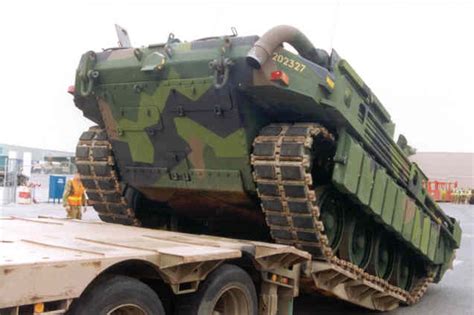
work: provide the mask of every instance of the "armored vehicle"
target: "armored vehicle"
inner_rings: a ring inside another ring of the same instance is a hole
[[[275,242],[295,246],[312,254],[313,260],[327,262],[330,271],[317,281],[319,289],[341,296],[339,285],[349,285],[355,277],[363,282],[362,290],[357,284],[346,290],[346,299],[360,301],[368,296],[383,299],[382,295],[373,294],[375,285],[409,303],[419,300],[429,282],[439,280],[451,265],[461,237],[459,222],[444,213],[423,188],[427,178],[421,169],[406,157],[413,151],[402,136],[397,144],[393,139],[395,126],[387,110],[352,67],[334,51],[330,53],[314,47],[304,34],[291,26],[276,26],[260,37],[229,35],[182,42],[171,34],[165,43],[136,48],[131,48],[127,37],[120,46],[97,53],[90,51],[82,56],[77,72],[75,86],[71,88],[76,106],[97,125],[81,135],[76,153],[76,163],[91,202],[102,220],[116,223]],[[284,43],[295,49],[286,49]]]

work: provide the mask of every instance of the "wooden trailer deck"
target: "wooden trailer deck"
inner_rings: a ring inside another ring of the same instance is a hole
[[[97,276],[113,266],[130,261],[144,261],[157,271],[161,279],[170,285],[175,295],[196,291],[200,281],[224,261],[238,259],[243,256],[248,256],[256,268],[264,274],[283,274],[291,280],[285,285],[297,294],[299,276],[296,271],[290,271],[292,265],[311,259],[309,254],[289,246],[249,241],[244,241],[200,235],[195,235],[96,222],[90,222],[51,218],[29,219],[13,217],[2,217],[0,221],[0,310],[34,303],[63,300],[69,301],[80,296],[85,289]],[[272,282],[271,275],[266,281]]]

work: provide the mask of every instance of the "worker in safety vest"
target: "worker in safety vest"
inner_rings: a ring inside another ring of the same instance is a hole
[[[82,213],[81,208],[83,208],[83,212],[87,212],[86,203],[85,190],[80,179],[80,176],[77,172],[72,179],[67,181],[63,196],[63,206],[65,207],[67,214],[67,218],[74,219],[82,219]]]

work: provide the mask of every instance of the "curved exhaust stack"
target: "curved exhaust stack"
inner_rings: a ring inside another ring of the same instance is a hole
[[[305,35],[300,31],[294,27],[286,25],[281,25],[272,28],[263,35],[253,46],[248,53],[246,59],[248,64],[255,69],[259,69],[267,60],[271,56],[275,49],[285,42],[293,46],[302,57],[327,68],[329,64],[329,56],[326,51],[320,49],[316,49]]]

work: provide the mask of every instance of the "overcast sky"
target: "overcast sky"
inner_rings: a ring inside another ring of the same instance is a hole
[[[81,132],[92,125],[73,104],[72,97],[65,91],[74,81],[75,70],[82,52],[116,46],[115,22],[127,28],[134,46],[165,42],[170,31],[182,40],[191,40],[202,37],[230,34],[230,27],[235,26],[240,35],[260,35],[277,24],[289,24],[297,27],[309,37],[317,47],[328,49],[333,48],[352,65],[387,108],[397,126],[396,131],[406,135],[410,144],[422,151],[474,152],[474,0],[463,0],[323,1],[274,0],[270,1],[245,0],[233,1],[117,1],[17,1],[1,1],[0,8],[0,107],[0,143],[4,143],[72,151]]]

